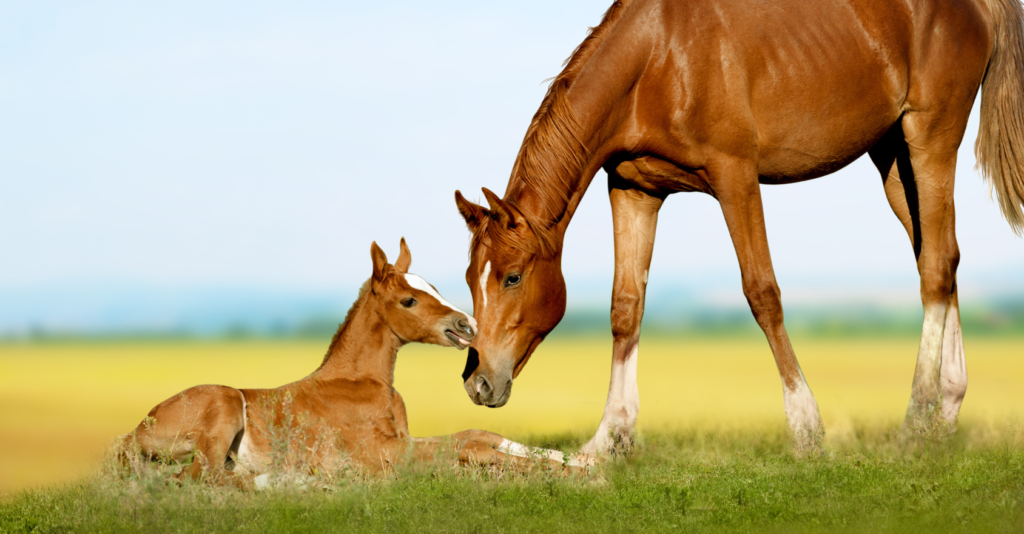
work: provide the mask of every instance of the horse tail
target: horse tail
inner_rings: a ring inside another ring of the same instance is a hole
[[[995,190],[1003,216],[1018,236],[1024,234],[1024,118],[1024,11],[1018,0],[986,0],[992,16],[994,35],[993,50],[981,89],[981,121],[975,149],[978,165],[991,190]]]

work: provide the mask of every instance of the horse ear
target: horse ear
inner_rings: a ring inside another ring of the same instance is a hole
[[[411,254],[403,237],[400,242],[400,253],[394,265],[396,270],[401,273],[407,273],[411,263]]]
[[[374,241],[371,246],[371,255],[373,263],[373,279],[378,282],[384,279],[386,269],[388,265],[386,256],[382,249]]]
[[[468,201],[462,196],[460,191],[455,191],[455,198],[457,206],[467,225],[471,231],[475,233],[481,222],[484,215],[484,208],[478,205]]]
[[[518,211],[487,188],[481,188],[490,207],[490,213],[497,215],[499,221],[506,225],[507,229],[513,229],[526,221]]]

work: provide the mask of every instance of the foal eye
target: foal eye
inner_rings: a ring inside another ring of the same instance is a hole
[[[509,287],[514,286],[520,283],[521,279],[521,275],[517,274],[510,274],[506,276],[504,286]]]
[[[405,299],[401,301],[402,306],[406,308],[409,308],[413,306],[417,303],[416,299],[411,297]]]

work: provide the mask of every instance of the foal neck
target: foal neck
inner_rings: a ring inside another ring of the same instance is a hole
[[[373,380],[392,385],[394,380],[394,370],[397,353],[403,343],[387,324],[382,321],[377,311],[377,300],[375,295],[364,286],[360,296],[335,335],[320,367],[310,377],[322,380],[342,379],[351,380]]]

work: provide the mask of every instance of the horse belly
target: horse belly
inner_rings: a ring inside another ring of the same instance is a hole
[[[743,64],[750,77],[750,112],[756,129],[758,169],[764,183],[781,183],[805,180],[833,172],[848,164],[871,148],[899,118],[906,101],[910,82],[907,38],[911,33],[910,23],[900,15],[891,12],[892,6],[858,2],[848,5],[843,2],[802,3],[787,2],[787,11],[765,13],[761,23],[746,28],[757,37],[758,46],[749,48]]]
[[[805,140],[791,145],[771,147],[759,154],[758,166],[759,182],[767,184],[793,183],[816,178],[838,171],[864,154],[874,146],[892,126],[892,121],[879,121],[868,128],[829,133],[841,135],[824,136],[819,140]]]

